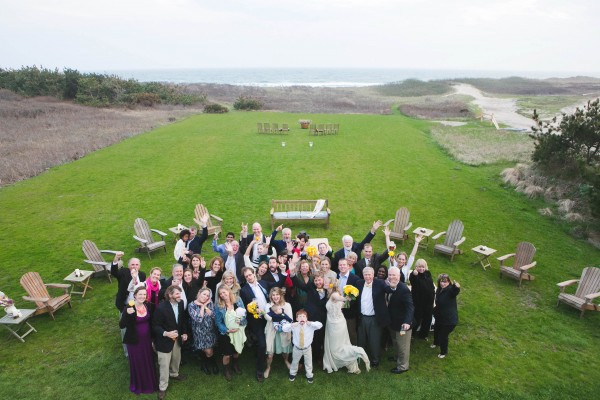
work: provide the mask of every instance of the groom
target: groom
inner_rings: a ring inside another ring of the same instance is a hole
[[[346,321],[351,344],[355,346],[357,345],[357,315],[358,313],[356,301],[350,301],[350,307],[341,309]],[[356,286],[359,279],[356,275],[350,273],[350,269],[346,258],[341,258],[338,263],[339,272],[338,275],[338,286],[343,296],[344,296],[344,286],[349,285]]]

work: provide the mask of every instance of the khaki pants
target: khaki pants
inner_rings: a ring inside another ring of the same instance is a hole
[[[174,344],[172,352],[168,353],[157,352],[158,357],[159,371],[159,390],[166,391],[169,383],[169,377],[177,377],[179,374],[179,370],[181,358],[181,348],[177,340]]]
[[[293,345],[292,355],[293,355],[290,371],[290,375],[295,376],[298,371],[298,367],[300,359],[304,356],[304,366],[306,373],[307,378],[313,378],[312,353],[311,346],[302,350]]]
[[[394,348],[397,365],[397,368],[401,370],[409,370],[410,345],[411,343],[412,329],[405,331],[405,335],[401,336],[399,331],[395,331],[391,329],[389,329]]]

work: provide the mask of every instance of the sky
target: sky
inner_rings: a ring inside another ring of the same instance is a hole
[[[600,34],[600,0],[590,0],[275,0],[77,0],[0,0],[0,68],[17,68],[34,65],[55,68],[69,67],[85,71],[170,68],[331,67],[532,71],[556,71],[586,73],[600,77],[600,53],[598,45]]]

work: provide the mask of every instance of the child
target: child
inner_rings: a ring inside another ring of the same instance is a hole
[[[284,313],[282,306],[275,304],[270,309],[268,313],[272,320],[274,329],[279,332],[282,332],[282,328],[286,321],[287,322],[292,323],[293,321],[288,315]]]
[[[225,325],[228,330],[237,330],[234,332],[230,332],[228,333],[231,343],[234,347],[236,352],[239,354],[242,352],[246,337],[243,324],[244,324],[246,315],[245,309],[241,308],[237,308],[236,310],[231,309],[226,311],[225,316]]]
[[[293,352],[293,358],[290,370],[289,379],[292,383],[295,379],[300,359],[304,356],[306,375],[308,383],[313,383],[312,360],[312,353],[311,346],[315,330],[322,329],[323,323],[316,321],[308,321],[307,312],[303,309],[296,311],[296,318],[297,322],[292,324],[285,324],[282,328],[284,332],[292,332]]]

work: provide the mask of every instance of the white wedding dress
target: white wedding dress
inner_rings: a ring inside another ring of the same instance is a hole
[[[360,358],[366,363],[367,372],[370,368],[370,363],[367,355],[362,347],[353,346],[350,341],[345,318],[342,312],[342,307],[344,303],[344,299],[339,293],[333,293],[326,305],[327,313],[327,321],[325,329],[325,334],[323,364],[324,369],[329,373],[336,371],[341,368],[346,367],[349,373],[360,373],[357,360]]]

